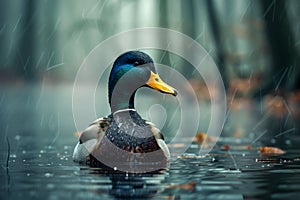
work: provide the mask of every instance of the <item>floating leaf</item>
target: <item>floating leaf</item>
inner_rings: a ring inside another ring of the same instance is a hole
[[[252,145],[248,145],[246,148],[248,149],[246,150],[252,150],[253,149]]]
[[[217,141],[217,138],[212,136],[209,136],[203,132],[200,132],[196,134],[195,141],[200,144],[213,142]]]
[[[258,150],[259,150],[261,154],[283,154],[286,152],[282,150],[282,149],[274,147],[264,146],[266,147],[259,147]]]
[[[231,147],[227,144],[225,144],[221,146],[221,150],[223,150],[228,151],[230,148]]]
[[[180,159],[187,159],[185,158],[192,159],[196,159],[201,158],[201,156],[194,154],[184,154],[180,156],[177,157]]]
[[[188,183],[181,184],[171,185],[167,186],[167,188],[172,189],[176,188],[185,190],[194,191],[195,191],[196,185],[196,183],[194,182],[190,182]]]

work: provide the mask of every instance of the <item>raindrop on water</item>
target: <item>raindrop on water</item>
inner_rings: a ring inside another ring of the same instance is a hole
[[[20,135],[16,135],[15,138],[15,140],[20,140],[21,136]]]
[[[49,184],[51,183],[47,184],[47,189],[53,189],[55,187],[54,184]]]
[[[49,177],[53,177],[54,174],[52,173],[45,173],[44,176],[48,178]]]
[[[274,144],[276,143],[276,141],[273,137],[273,139],[271,139],[271,143]]]
[[[285,139],[285,144],[290,145],[291,145],[291,140],[287,139],[286,141]]]

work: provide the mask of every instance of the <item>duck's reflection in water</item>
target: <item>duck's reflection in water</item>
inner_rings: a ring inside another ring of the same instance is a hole
[[[111,188],[109,191],[109,195],[113,196],[117,198],[150,198],[163,191],[164,189],[163,183],[167,174],[166,170],[160,170],[152,172],[144,173],[128,173],[117,171],[104,171],[101,169],[92,169],[91,174],[104,178],[105,177],[109,177],[111,184]],[[99,188],[99,193],[103,193],[103,189]]]

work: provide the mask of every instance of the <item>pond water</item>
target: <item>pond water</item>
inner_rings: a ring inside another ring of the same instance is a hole
[[[300,192],[300,158],[299,137],[298,133],[293,134],[287,142],[283,142],[282,146],[276,146],[285,149],[286,154],[280,155],[262,155],[254,148],[250,150],[241,147],[250,144],[256,146],[263,145],[259,142],[253,143],[253,139],[246,138],[240,139],[229,137],[221,137],[213,150],[206,156],[198,156],[199,146],[194,141],[186,153],[170,164],[167,169],[153,173],[141,174],[128,174],[106,173],[99,169],[73,163],[72,158],[72,152],[77,139],[72,133],[76,131],[72,116],[72,87],[68,86],[55,87],[47,86],[43,88],[39,86],[16,86],[12,87],[2,87],[0,95],[0,127],[1,133],[0,150],[1,174],[0,199],[101,199],[128,198],[133,197],[139,199],[151,198],[156,199],[287,199],[298,199]],[[230,149],[222,150],[223,144],[230,145]]]

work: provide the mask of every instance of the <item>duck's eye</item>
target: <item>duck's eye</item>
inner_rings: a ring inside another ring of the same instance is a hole
[[[138,60],[137,62],[136,60],[133,64],[134,66],[138,66],[139,64]]]

